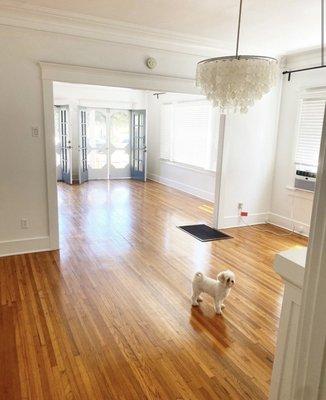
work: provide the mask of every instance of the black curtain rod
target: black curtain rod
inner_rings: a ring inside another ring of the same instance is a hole
[[[313,67],[306,68],[293,70],[285,71],[282,72],[283,76],[284,74],[288,74],[288,81],[290,81],[291,77],[292,74],[295,73],[304,71],[313,70],[317,69],[324,68],[326,67],[326,65],[322,65]]]

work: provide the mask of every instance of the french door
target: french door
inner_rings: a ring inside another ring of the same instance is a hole
[[[87,108],[86,114],[86,124],[85,124],[87,132],[87,158],[88,178],[89,180],[104,179],[109,179],[109,155],[108,114],[108,110],[103,108]]]
[[[78,176],[79,184],[88,181],[88,171],[87,148],[87,108],[80,108],[79,113],[79,145],[78,149],[79,153],[78,157],[79,165],[78,172]]]
[[[90,108],[80,107],[79,161],[79,183],[95,179],[120,179],[129,178],[141,180],[146,180],[146,110],[137,110],[113,109],[109,110],[102,108]]]
[[[147,158],[146,139],[146,110],[132,110],[132,127],[131,150],[131,175],[132,179],[142,180],[145,181],[146,179],[146,162]]]
[[[118,110],[111,109],[109,113],[110,117],[109,129],[110,155],[110,170],[109,179],[119,179],[130,178],[130,151],[131,129],[131,110]]]
[[[58,172],[57,176],[58,180],[61,180],[66,183],[72,184],[72,149],[70,132],[69,125],[69,110],[68,106],[55,106],[55,122],[56,136],[57,158],[57,168]]]

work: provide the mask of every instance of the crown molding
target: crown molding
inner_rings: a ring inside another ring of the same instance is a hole
[[[89,16],[82,14],[60,11],[55,9],[44,7],[37,7],[17,1],[0,1],[0,24],[8,26],[26,28],[35,30],[68,35],[128,45],[132,45],[137,46],[160,50],[170,51],[199,56],[216,56],[230,53],[226,45],[208,38],[194,36],[171,31],[144,27],[139,25],[104,18]]]
[[[196,94],[200,94],[200,90],[196,87],[195,80],[191,78],[183,78],[175,76],[170,76],[148,73],[139,73],[113,70],[102,68],[98,68],[74,65],[46,62],[38,62],[41,69],[41,75],[43,80],[83,84],[87,84],[104,86],[128,88],[139,90],[156,90],[170,92],[174,92],[177,87],[179,93]]]
[[[309,67],[316,66],[321,64],[321,52],[320,48],[313,48],[315,49],[311,49],[299,52],[293,53],[291,53],[283,57],[284,63],[284,68],[289,69],[304,68]]]

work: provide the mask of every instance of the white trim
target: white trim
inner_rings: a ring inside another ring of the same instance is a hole
[[[172,92],[191,94],[200,94],[200,90],[195,86],[195,79],[170,76],[156,75],[152,73],[138,73],[123,71],[112,70],[103,68],[91,67],[73,65],[56,63],[40,62],[41,71],[43,80],[47,80],[72,83],[93,85],[108,86],[144,90]]]
[[[129,180],[133,177],[129,176],[127,177],[111,177],[108,179],[100,179],[103,180],[111,181],[114,180]]]
[[[313,201],[314,193],[315,192],[303,189],[290,186],[287,186],[286,189],[293,192],[297,192],[294,194],[292,194],[292,197],[293,196],[297,198],[304,199],[309,201]],[[290,195],[291,197],[291,193]]]
[[[222,229],[234,227],[244,227],[249,225],[253,225],[264,224],[268,219],[269,214],[268,212],[265,212],[261,213],[254,213],[250,214],[246,217],[241,217],[241,219],[238,215],[234,216],[228,216],[222,217],[222,215],[219,219],[219,223],[218,225],[219,229]]]
[[[215,175],[215,171],[198,167],[190,165],[177,162],[162,158],[160,158],[159,161],[165,164],[175,166],[181,168],[198,173],[202,173],[202,174],[214,176]]]
[[[57,173],[56,158],[55,131],[53,113],[54,106],[53,101],[53,82],[49,80],[43,80],[42,84],[43,94],[44,124],[45,150],[46,164],[47,188],[48,223],[48,227],[50,244],[50,249],[59,249],[59,236],[58,213],[57,186]]]
[[[291,382],[293,378],[293,369],[295,354],[295,347],[297,336],[297,332],[301,301],[302,288],[292,284],[287,278],[283,278],[284,271],[290,271],[290,264],[285,262],[277,269],[277,265],[278,258],[276,258],[274,267],[277,273],[280,274],[284,282],[284,291],[277,340],[277,345],[274,357],[274,365],[271,382],[269,400],[290,400]],[[295,277],[298,282],[303,275],[303,271]],[[293,272],[298,273],[298,264],[295,269],[293,265]],[[282,273],[278,271],[282,268]]]
[[[57,33],[98,40],[162,50],[171,51],[204,57],[209,56],[216,56],[216,54],[225,54],[228,50],[228,46],[219,41],[208,38],[167,30],[150,28],[135,24],[119,21],[60,10],[46,7],[27,4],[20,1],[0,1],[0,24],[10,26],[19,27],[48,32]]]
[[[218,143],[217,152],[216,172],[215,177],[215,198],[213,216],[213,227],[217,229],[221,227],[220,225],[220,221],[222,218],[222,210],[221,206],[223,197],[224,184],[224,180],[223,167],[225,171],[225,147],[224,149],[225,137],[226,115],[220,114]]]
[[[326,315],[325,311],[326,297],[326,181],[326,118],[324,118],[323,132],[322,136],[317,177],[312,216],[311,221],[310,241],[308,248],[301,309],[300,314],[298,337],[296,349],[296,353],[294,375],[294,379],[291,386],[291,400],[321,400],[322,396],[322,382],[326,371],[324,370],[326,363]]]
[[[214,193],[211,193],[183,183],[167,178],[162,177],[158,175],[150,173],[148,173],[147,177],[148,179],[162,184],[187,193],[205,200],[210,202],[214,202]]]
[[[269,213],[268,215],[267,222],[271,224],[291,231],[294,225],[294,231],[299,234],[308,237],[309,233],[310,225],[298,220],[293,220],[290,218],[277,214],[273,213]]]
[[[40,237],[14,240],[10,241],[4,241],[0,242],[0,257],[13,255],[20,254],[31,253],[50,250],[50,240],[48,236]]]
[[[282,57],[281,61],[282,69],[286,70],[290,70],[303,68],[315,66],[320,65],[320,48],[316,49],[312,49],[305,51],[301,51],[296,53],[292,53]]]
[[[195,86],[195,81],[191,79],[172,77],[141,73],[135,73],[88,67],[40,62],[43,90],[44,118],[44,127],[46,158],[47,188],[48,224],[49,229],[50,247],[51,250],[59,248],[58,214],[56,172],[54,130],[53,105],[53,82],[57,81],[62,82],[76,83],[120,87],[145,90],[155,90],[167,92],[173,92],[193,94],[197,94],[198,90]]]

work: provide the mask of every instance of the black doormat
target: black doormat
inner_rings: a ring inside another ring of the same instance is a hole
[[[193,236],[197,239],[204,242],[209,241],[228,239],[232,239],[232,237],[220,231],[210,227],[208,225],[202,224],[198,224],[196,225],[192,225],[180,226],[178,227]]]

